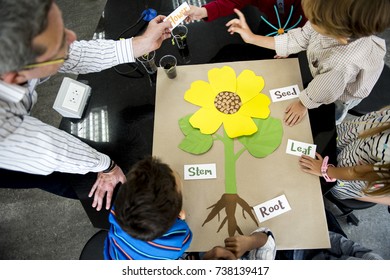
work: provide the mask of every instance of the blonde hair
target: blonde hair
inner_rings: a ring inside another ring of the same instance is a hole
[[[356,165],[353,169],[353,171],[358,177],[367,182],[367,184],[363,190],[364,195],[373,196],[390,195],[390,163],[387,164],[375,165],[376,170],[373,168],[369,171],[359,171]],[[390,122],[382,122],[384,123],[379,123],[377,127],[374,127],[363,132],[359,136],[359,138],[364,138],[379,134],[389,129],[390,129]]]
[[[330,35],[337,37],[349,38],[354,39],[371,35],[383,32],[386,28],[390,27],[390,0],[306,0],[302,0],[302,7],[306,17],[312,23],[325,30]]]

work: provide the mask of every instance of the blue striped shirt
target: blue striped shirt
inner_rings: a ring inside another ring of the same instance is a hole
[[[172,227],[164,234],[160,237],[151,241],[143,241],[132,237],[120,227],[116,220],[114,211],[112,210],[109,216],[109,220],[111,225],[108,235],[105,241],[104,252],[104,258],[108,260],[165,260],[178,259],[190,245],[192,238],[192,233],[186,222],[178,218]]]

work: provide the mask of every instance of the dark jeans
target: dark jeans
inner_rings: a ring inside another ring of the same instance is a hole
[[[73,175],[68,174],[55,172],[49,175],[38,175],[1,169],[0,170],[0,188],[21,189],[37,188],[64,197],[74,199],[78,198],[77,194],[69,183],[69,179],[68,177]]]
[[[25,189],[36,188],[64,197],[74,199],[79,199],[93,226],[97,228],[108,229],[109,227],[108,217],[109,211],[103,207],[101,211],[97,211],[92,207],[93,197],[89,199],[88,195],[96,179],[97,173],[88,173],[84,175],[55,172],[47,176],[41,175],[37,175],[0,169],[0,188],[19,189]],[[117,187],[114,192],[113,201],[119,187]],[[105,205],[105,199],[102,204]]]

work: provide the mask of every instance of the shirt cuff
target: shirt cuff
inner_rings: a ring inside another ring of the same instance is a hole
[[[285,57],[289,55],[287,46],[288,44],[288,39],[287,34],[285,35],[281,35],[275,36],[273,37],[275,41],[275,50],[277,55]]]
[[[134,54],[133,53],[132,38],[127,38],[129,39],[121,39],[115,42],[116,43],[115,47],[116,55],[118,60],[118,64],[128,63],[135,62]]]
[[[307,92],[306,88],[305,90],[301,91],[299,95],[299,98],[301,102],[307,109],[311,109],[316,108],[323,104],[315,101],[311,99],[307,93]]]
[[[99,158],[99,161],[97,165],[93,168],[91,168],[91,172],[102,172],[102,171],[107,169],[110,165],[111,161],[110,157],[104,154],[100,153],[98,154]]]

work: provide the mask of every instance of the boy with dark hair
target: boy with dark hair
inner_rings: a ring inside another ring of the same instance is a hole
[[[359,104],[362,99],[368,96],[378,79],[383,69],[386,51],[385,40],[372,35],[382,32],[390,26],[390,1],[386,0],[367,1],[363,0],[302,0],[302,7],[308,22],[301,28],[294,29],[283,35],[272,37],[267,37],[253,34],[246,22],[244,15],[240,11],[235,10],[239,17],[230,21],[226,24],[230,33],[239,33],[245,42],[266,48],[276,50],[277,57],[283,57],[306,50],[310,71],[314,78],[300,94],[298,101],[293,102],[286,108],[284,121],[287,125],[292,126],[299,123],[306,114],[308,109],[316,108],[324,104],[336,103],[336,124],[340,124],[347,114],[348,110]]]
[[[168,165],[163,163],[157,158],[149,157],[136,163],[127,175],[127,182],[121,186],[109,218],[111,227],[105,242],[104,259],[148,259],[155,260],[178,259],[190,245],[192,238],[192,234],[184,219],[182,208],[182,184],[178,175]]]

